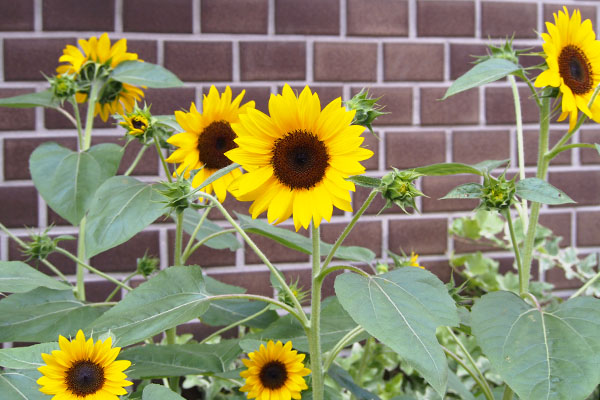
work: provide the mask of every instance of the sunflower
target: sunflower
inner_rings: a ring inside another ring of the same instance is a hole
[[[107,33],[103,33],[100,38],[92,37],[88,40],[79,39],[78,43],[83,51],[72,45],[67,45],[63,51],[63,55],[59,58],[59,62],[66,62],[66,64],[59,65],[56,70],[60,75],[67,74],[76,74],[84,80],[93,78],[87,75],[93,74],[94,69],[88,70],[88,66],[99,64],[103,67],[112,69],[122,62],[139,59],[137,53],[128,53],[126,39],[119,39],[112,47]],[[109,115],[116,113],[123,114],[132,110],[136,100],[139,101],[143,95],[143,91],[134,86],[109,79],[100,92],[95,108],[95,116],[100,115],[103,121],[107,120]],[[75,99],[80,103],[87,101],[88,94],[84,92],[78,92]]]
[[[414,253],[415,252],[411,252],[410,260],[409,262],[409,266],[416,267],[423,269],[425,269],[425,267],[420,265],[418,261],[418,259],[419,255]]]
[[[280,340],[276,343],[269,341],[266,348],[262,343],[259,350],[248,354],[249,359],[242,359],[243,363],[248,369],[239,373],[245,380],[245,384],[239,390],[247,393],[247,399],[256,398],[260,400],[280,400],[301,399],[300,392],[308,388],[303,377],[309,374],[310,370],[304,367],[303,361],[305,356],[292,349],[292,342],[287,342],[284,346]]]
[[[536,87],[550,86],[559,88],[562,95],[562,112],[558,120],[561,121],[570,116],[570,130],[576,125],[578,109],[597,122],[600,122],[600,99],[596,99],[589,109],[588,105],[595,88],[600,82],[600,42],[596,40],[591,21],[587,19],[582,22],[580,11],[576,9],[570,17],[568,10],[565,6],[563,12],[554,13],[555,24],[546,21],[547,33],[541,34],[544,41],[543,47],[548,68],[539,75],[534,83]]]
[[[232,100],[232,91],[228,85],[220,97],[216,88],[211,86],[208,96],[204,95],[203,104],[203,113],[198,112],[194,103],[191,104],[190,112],[176,111],[175,116],[177,121],[184,131],[171,136],[167,142],[179,148],[165,160],[171,163],[180,163],[174,175],[183,175],[188,179],[192,170],[200,169],[193,178],[192,186],[197,187],[217,171],[231,164],[231,160],[223,154],[237,146],[235,142],[236,134],[231,128],[231,124],[238,122],[241,114],[254,108],[254,100],[239,106],[246,91],[241,92],[236,98]],[[228,186],[234,179],[242,174],[239,169],[235,169],[202,189],[210,195],[214,190],[220,203],[225,200]]]
[[[86,341],[83,332],[79,330],[74,341],[70,341],[59,335],[59,342],[60,350],[53,351],[51,355],[42,353],[42,357],[46,365],[37,369],[44,375],[36,381],[41,386],[40,391],[49,395],[53,395],[52,400],[118,400],[119,396],[127,393],[124,387],[133,384],[125,379],[126,375],[122,372],[131,365],[130,361],[122,360],[114,361],[121,349],[117,347],[112,348],[112,341],[110,337],[103,342],[99,340],[95,343],[91,337]]]
[[[139,113],[136,113],[124,116],[124,121],[118,123],[128,130],[128,134],[135,136],[139,136],[144,134],[148,128],[149,122],[147,118]]]
[[[232,126],[238,137],[235,142],[240,146],[226,153],[231,160],[242,165],[248,173],[241,176],[232,183],[228,190],[240,201],[254,201],[250,208],[253,219],[268,209],[267,216],[270,223],[279,223],[288,219],[292,214],[296,231],[302,226],[307,229],[311,221],[318,227],[323,219],[330,221],[334,206],[345,211],[352,211],[350,192],[355,190],[354,184],[344,179],[349,176],[363,173],[365,169],[359,162],[373,156],[372,151],[360,147],[364,139],[361,135],[365,127],[351,124],[356,111],[347,111],[342,107],[340,98],[335,99],[322,110],[318,95],[312,93],[307,85],[298,98],[287,83],[280,95],[272,95],[269,102],[270,117],[257,110],[249,110],[247,114],[240,116],[240,122]]]

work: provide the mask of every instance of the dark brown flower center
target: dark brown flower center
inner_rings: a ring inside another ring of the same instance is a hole
[[[105,380],[103,368],[99,365],[93,362],[87,360],[85,361],[77,361],[66,373],[66,384],[69,391],[75,395],[81,397],[95,393],[103,387]]]
[[[271,361],[263,366],[260,371],[259,376],[260,381],[265,388],[274,390],[284,386],[288,376],[287,371],[285,366],[282,362],[278,361]]]
[[[147,124],[140,118],[139,117],[135,117],[131,120],[131,124],[134,129],[139,129],[146,128]]]
[[[234,140],[237,136],[227,121],[215,121],[206,127],[200,135],[198,139],[199,160],[204,164],[206,169],[220,169],[229,165],[233,162],[223,154],[237,146]]]
[[[325,144],[312,133],[301,130],[297,130],[289,133],[283,137],[275,141],[271,163],[274,169],[274,175],[282,184],[287,186],[292,189],[308,189],[313,187],[323,179],[329,162],[329,156]]]
[[[564,79],[565,84],[570,88],[575,95],[579,95],[587,93],[593,88],[593,79],[591,65],[586,55],[579,47],[572,45],[567,45],[562,50],[558,58],[559,72],[560,76]]]

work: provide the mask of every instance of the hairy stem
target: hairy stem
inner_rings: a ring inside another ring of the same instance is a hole
[[[196,238],[196,236],[207,218],[209,212],[210,212],[211,208],[207,208],[201,216],[199,221],[196,226],[183,252],[183,256],[182,256],[184,263],[192,252],[193,253],[192,246]]]
[[[513,225],[512,220],[509,209],[503,209],[502,213],[506,220],[508,225],[511,241],[515,258],[517,264],[519,280],[519,284],[520,292],[524,292],[525,288],[524,282],[529,278],[525,276],[521,259],[520,252]]]
[[[320,336],[321,286],[322,282],[319,278],[321,265],[320,254],[320,230],[311,223],[312,231],[312,278],[311,301],[311,311],[309,337],[310,363],[311,367],[313,398],[315,400],[323,400],[324,396],[324,386],[323,365]]]
[[[202,340],[200,343],[205,343],[227,331],[237,326],[242,325],[247,322],[261,315],[270,309],[270,306],[267,306],[255,313],[249,316],[234,322],[229,325],[222,328],[216,331]]]
[[[168,181],[172,183],[172,175],[166,162],[164,156],[157,140],[155,139],[154,138],[154,142],[157,153],[161,161],[162,166]]]
[[[511,84],[515,108],[517,143],[517,147],[519,170],[519,177],[521,180],[525,179],[525,169],[524,152],[523,135],[522,118],[520,98],[518,89],[514,75],[509,75],[508,79]],[[520,217],[521,217],[524,229],[527,229],[528,222],[527,201],[526,199],[522,199]]]
[[[355,339],[355,337],[363,333],[364,329],[359,326],[357,326],[349,332],[337,342],[333,349],[329,352],[325,360],[323,370],[327,371],[339,353],[340,352]]]
[[[481,389],[483,394],[487,400],[494,400],[493,394],[486,390],[486,386],[475,372],[469,368],[463,360],[454,353],[445,347],[443,345],[442,347],[445,353],[456,361],[474,380]]]
[[[124,174],[124,176],[126,176],[130,175],[138,164],[146,150],[148,146],[144,145],[140,148],[140,149],[138,153],[132,163],[129,167]]]

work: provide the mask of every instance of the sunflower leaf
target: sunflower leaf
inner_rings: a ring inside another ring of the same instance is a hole
[[[461,199],[465,198],[469,199],[480,198],[482,194],[483,185],[476,183],[467,183],[458,186],[454,188],[444,196],[440,199]]]
[[[172,391],[167,387],[162,385],[154,384],[150,384],[144,388],[142,396],[142,400],[185,400],[184,398]]]
[[[537,178],[527,178],[517,182],[515,186],[516,188],[516,195],[527,200],[547,204],[557,204],[576,203],[571,198],[562,191],[545,181]]]
[[[600,146],[599,144],[595,144],[595,147],[599,155],[600,155]]]
[[[240,164],[234,163],[233,163],[228,166],[218,170],[208,178],[203,181],[199,186],[195,188],[194,192],[197,192],[215,181],[220,178],[226,175],[232,171],[240,167]]]
[[[451,96],[469,89],[484,85],[495,81],[505,77],[519,70],[519,66],[505,59],[495,58],[492,58],[477,64],[463,75],[454,81],[447,91],[442,99],[443,100]]]
[[[20,347],[4,349],[0,349],[0,366],[5,368],[16,369],[36,369],[45,364],[41,356],[42,353],[50,354],[54,350],[58,350],[59,346],[57,342],[52,342],[48,343],[43,343],[25,347]]]
[[[29,291],[38,287],[45,287],[58,290],[68,290],[72,288],[68,285],[49,276],[44,274],[24,263],[19,261],[0,261],[0,292],[13,293],[20,293]]]
[[[161,88],[180,87],[184,85],[179,78],[174,74],[160,65],[134,60],[121,62],[112,72],[111,78],[120,82],[138,86],[145,86],[151,88]]]
[[[352,377],[349,372],[344,369],[336,364],[332,364],[328,370],[327,373],[336,383],[342,387],[347,389],[356,399],[361,400],[381,400],[379,396],[368,391],[357,385]]]
[[[18,372],[5,372],[0,374],[0,391],[4,399],[27,400],[48,400],[49,396],[39,391],[39,386],[34,378],[25,374]]]
[[[59,102],[55,99],[51,88],[41,92],[31,93],[0,99],[0,107],[19,108],[29,108],[41,106],[42,107],[55,108],[59,106]]]
[[[233,233],[229,233],[215,237],[205,242],[204,245],[214,249],[229,249],[230,251],[234,251],[241,247],[241,245]],[[200,220],[201,216],[197,211],[189,208],[184,210],[183,221],[183,230],[190,235],[193,234],[196,227]],[[225,229],[207,219],[203,223],[200,229],[194,238],[199,241],[209,236]]]
[[[460,174],[473,174],[482,176],[494,169],[506,164],[509,160],[489,160],[474,165],[470,165],[459,163],[445,163],[433,164],[421,167],[414,168],[414,171],[427,176],[440,176]]]
[[[434,274],[419,268],[401,268],[381,275],[371,276],[364,276],[353,273],[345,273],[338,276],[335,282],[335,291],[341,304],[351,317],[371,335],[398,353],[400,357],[414,367],[441,396],[445,393],[448,376],[447,362],[443,351],[436,338],[435,333],[437,326],[457,326],[459,321],[455,303],[449,295],[443,284]]]
[[[345,179],[356,184],[357,185],[364,187],[371,188],[379,188],[381,185],[381,179],[379,178],[370,177],[361,175],[354,175],[356,176],[351,176]]]
[[[472,332],[481,348],[490,361],[492,367],[522,400],[544,399],[555,400],[561,399],[584,400],[600,382],[600,337],[597,332],[600,321],[600,300],[589,297],[577,297],[560,304],[550,312],[533,307],[511,292],[500,291],[487,294],[475,301],[472,311]]]

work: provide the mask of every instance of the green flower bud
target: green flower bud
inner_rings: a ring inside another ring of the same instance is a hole
[[[74,76],[70,75],[64,75],[60,76],[56,76],[48,79],[52,89],[54,97],[60,100],[61,102],[74,96],[77,90],[77,84]]]
[[[488,210],[502,210],[508,208],[512,203],[516,191],[515,182],[516,177],[508,181],[505,178],[503,173],[498,179],[488,176],[484,177],[484,181],[481,198],[482,202],[479,207]]]
[[[145,277],[147,277],[153,273],[154,271],[158,269],[159,265],[159,258],[151,256],[145,255],[141,258],[137,258],[137,272]]]
[[[386,263],[381,262],[377,263],[377,264],[375,268],[377,274],[381,274],[385,273],[389,271],[389,267]]]
[[[484,56],[476,56],[476,63],[482,62],[492,58],[505,59],[519,65],[519,55],[526,53],[531,49],[525,49],[515,50],[513,47],[513,41],[514,37],[510,37],[512,38],[506,40],[505,44],[500,46],[488,45],[488,54]]]
[[[373,133],[372,124],[375,119],[380,116],[389,113],[385,112],[382,112],[383,107],[376,102],[382,98],[368,98],[368,91],[364,88],[350,100],[345,103],[347,110],[356,110],[354,118],[352,122],[353,125],[360,125],[368,128],[371,133]]]
[[[45,259],[56,250],[58,243],[63,240],[74,240],[74,237],[67,235],[63,235],[59,236],[54,239],[51,239],[48,234],[50,228],[47,228],[42,234],[30,233],[30,240],[26,242],[26,246],[20,251],[28,257],[26,261],[33,260],[31,259],[41,260]]]
[[[298,283],[298,279],[295,281],[288,284],[288,285],[293,295],[298,301],[301,305],[305,299],[306,299],[308,295],[308,291],[304,291],[302,287]],[[278,300],[290,306],[294,307],[294,303],[288,292],[280,289],[278,292]]]
[[[414,186],[413,181],[424,175],[413,171],[400,171],[393,167],[393,171],[383,176],[381,180],[382,186],[381,191],[383,196],[386,201],[386,204],[380,212],[391,207],[394,203],[401,208],[406,213],[406,207],[408,206],[418,211],[415,202],[415,198],[421,196],[426,196]]]
[[[192,200],[190,194],[192,190],[191,182],[183,178],[183,175],[178,176],[176,181],[172,182],[161,182],[160,184],[161,188],[157,190],[166,198],[163,202],[174,211],[179,214],[192,205]]]

